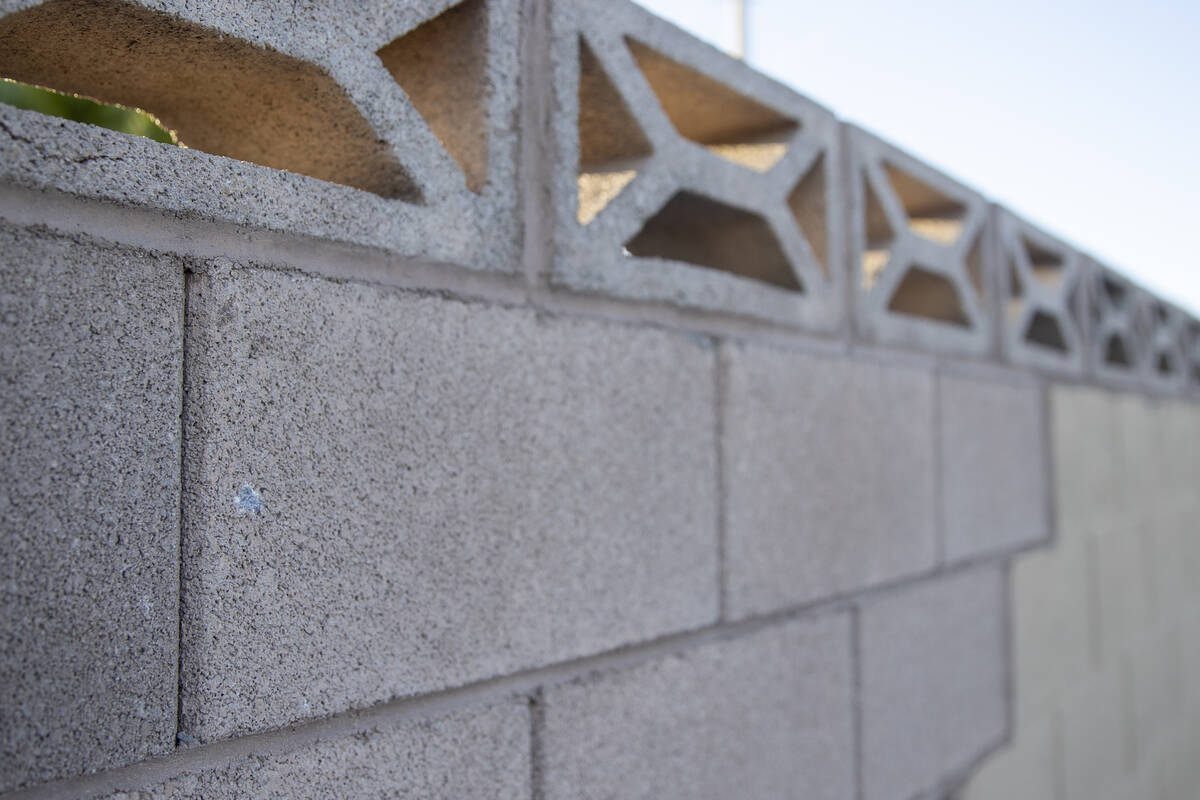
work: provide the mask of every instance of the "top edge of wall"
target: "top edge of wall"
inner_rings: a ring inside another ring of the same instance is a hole
[[[1200,396],[1200,321],[1071,245],[862,127],[840,122],[831,111],[627,0],[425,0],[401,5],[370,1],[349,11],[318,2],[264,8],[234,3],[198,7],[183,0],[0,0],[0,76],[144,108],[178,130],[186,149],[0,105],[0,180],[12,185],[379,249],[408,258],[518,276],[527,250],[544,250],[542,273],[526,277],[557,292],[754,321],[822,339],[1011,365],[1044,375],[1139,391]],[[521,132],[524,105],[537,107],[546,125]],[[125,50],[128,30],[138,33],[135,50]]]

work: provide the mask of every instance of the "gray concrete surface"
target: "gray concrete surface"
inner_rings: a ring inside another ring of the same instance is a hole
[[[545,692],[542,723],[544,797],[548,800],[583,797],[723,799],[732,797],[831,800],[853,797],[855,787],[850,629],[846,614],[792,622],[622,671],[605,673]]]
[[[763,347],[728,345],[721,352],[726,374],[722,441],[726,488],[726,599],[728,614],[739,616],[765,612],[879,584],[931,569],[936,563],[934,380],[931,370]]]
[[[554,4],[552,59],[556,112],[553,122],[554,285],[574,291],[748,316],[828,332],[843,320],[842,202],[836,122],[830,112],[625,0],[597,5],[583,0],[561,0]],[[671,221],[657,216],[682,191],[755,218],[752,226],[722,223],[731,214],[710,214],[698,226],[708,239],[671,233]],[[761,278],[768,264],[794,288],[788,289]],[[670,244],[689,240],[695,245],[682,251]],[[586,197],[592,209],[581,215],[581,197]]]
[[[995,378],[939,376],[941,492],[943,511],[944,557],[949,563],[1047,540],[1050,535],[1049,504],[1048,447],[1042,388],[1026,376],[1006,373]]]
[[[530,796],[530,768],[528,704],[515,701],[489,708],[459,711],[434,719],[380,726],[351,735],[322,741],[280,754],[254,754],[237,758],[224,766],[186,772],[162,782],[107,794],[103,800],[183,800],[191,798],[242,800],[326,800],[333,798],[442,798],[446,800],[524,800]]]
[[[933,580],[864,602],[859,612],[860,704],[862,731],[862,775],[864,800],[903,800],[933,789],[942,780],[966,770],[971,763],[1001,743],[1008,730],[1006,596],[1002,571],[994,567],[985,567]]]
[[[204,741],[543,665],[711,623],[717,614],[714,352],[705,341],[641,329],[553,318],[225,264],[199,276],[189,297],[183,671],[183,729]]]
[[[3,477],[0,493],[0,555],[4,598],[0,610],[0,790],[125,764],[170,750],[174,746],[176,702],[183,266],[180,260],[89,240],[55,236],[41,229],[19,229],[0,221],[0,376],[0,448]]]

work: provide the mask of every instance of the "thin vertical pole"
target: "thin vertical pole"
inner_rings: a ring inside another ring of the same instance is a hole
[[[747,54],[746,49],[747,42],[746,17],[746,0],[734,0],[734,8],[736,19],[736,45],[735,56],[740,59],[745,59]]]

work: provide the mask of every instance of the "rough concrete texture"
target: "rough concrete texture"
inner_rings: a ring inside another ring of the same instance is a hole
[[[573,290],[763,318],[790,325],[829,330],[843,320],[842,202],[836,122],[830,112],[625,0],[597,4],[580,0],[555,0],[553,18],[554,141],[553,198],[555,215],[553,284]],[[683,204],[688,214],[672,213]]]
[[[1145,301],[1142,290],[1116,271],[1090,261],[1086,265],[1089,286],[1088,297],[1089,313],[1090,373],[1101,382],[1120,388],[1133,389],[1142,387],[1146,381],[1145,357],[1147,352],[1143,314]]]
[[[1001,345],[1004,358],[1012,363],[1064,375],[1081,376],[1087,361],[1084,327],[1087,289],[1082,256],[1067,244],[996,205],[994,211],[1000,246],[998,265]]]
[[[866,800],[902,800],[935,788],[936,784],[963,770],[1002,741],[1008,729],[1004,574],[996,568],[987,567],[932,580],[865,602],[859,611],[860,707],[862,730],[862,797]]]
[[[540,317],[536,314],[311,279],[287,273],[218,265],[197,279],[189,298],[183,670],[184,729],[204,741],[576,657],[712,622],[717,614],[714,354],[708,342],[636,328]]]
[[[983,354],[992,351],[995,265],[992,228],[986,201],[978,194],[864,130],[851,125],[842,126],[849,167],[849,258],[856,332],[868,341],[912,346],[926,351]]]
[[[179,132],[188,150],[7,107],[0,108],[0,177],[13,183],[220,220],[387,248],[400,253],[481,268],[513,270],[517,255],[516,137],[518,17],[515,0],[489,0],[485,10],[441,16],[452,3],[440,0],[398,4],[367,2],[350,7],[308,1],[286,8],[250,8],[235,2],[197,4],[181,0],[52,0],[44,4],[9,3],[0,22],[0,62],[7,76],[147,109]],[[459,106],[459,130],[472,130],[470,159],[463,158],[463,142],[445,137],[447,111],[425,100],[449,92],[445,84],[461,82],[467,66],[485,87]],[[403,40],[449,69],[389,73],[375,51]],[[451,57],[423,23],[440,19],[459,44]],[[136,58],[129,58],[125,46],[133,36]]]
[[[1046,473],[1047,447],[1041,386],[1024,376],[998,380],[942,375],[939,379],[940,436],[944,543],[944,558],[951,562],[1043,541],[1049,537],[1049,477]]]
[[[530,765],[528,704],[513,702],[489,708],[455,712],[439,718],[380,726],[338,738],[325,739],[285,753],[250,754],[218,767],[189,771],[153,785],[133,787],[107,795],[103,800],[184,800],[189,797],[210,800],[326,800],[330,798],[438,798],[457,800],[508,798],[522,800],[529,797]]]
[[[3,566],[3,603],[0,612],[0,790],[136,761],[172,749],[175,731],[178,587],[180,398],[182,344],[183,268],[177,259],[0,223],[0,275],[0,326],[3,489],[0,493],[0,562]]]
[[[762,347],[730,345],[721,351],[724,374],[722,441],[726,488],[726,611],[734,617],[761,613],[867,587],[933,568],[936,560],[935,441],[933,426],[934,379],[930,370]]]
[[[1013,566],[1016,725],[1011,750],[1015,754],[1034,752],[1045,739],[1045,720],[1059,720],[1060,741],[1051,753],[1058,784],[1054,794],[1014,792],[1011,796],[1052,797],[1056,800],[1109,799],[1190,800],[1196,792],[1196,753],[1200,751],[1200,627],[1196,626],[1199,592],[1200,549],[1195,524],[1200,508],[1194,482],[1200,459],[1200,408],[1187,402],[1080,387],[1055,387],[1051,397],[1058,536],[1052,550],[1021,556]],[[990,800],[1002,787],[1023,786],[1030,775],[1028,756],[999,756],[985,765],[963,795],[963,800]]]
[[[656,798],[792,798],[840,800],[854,796],[853,687],[849,624],[844,614],[783,624],[622,671],[601,674],[545,692],[540,733],[543,749],[542,774],[545,800],[584,797]]]

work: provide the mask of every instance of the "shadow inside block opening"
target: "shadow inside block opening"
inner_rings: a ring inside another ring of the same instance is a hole
[[[315,65],[164,13],[152,11],[122,0],[53,0],[0,18],[0,74],[12,80],[131,109],[144,109],[190,148],[312,177],[412,203],[423,202],[422,194],[412,177],[335,80]]]
[[[765,219],[759,215],[694,193],[684,191],[677,194],[624,246],[628,254],[635,257],[668,259],[730,273],[791,291],[800,292],[804,289],[778,239]]]

